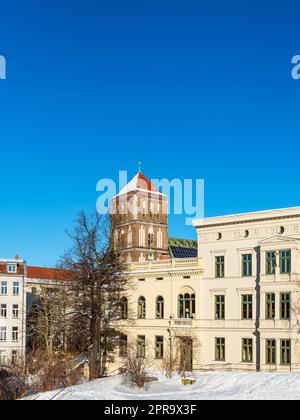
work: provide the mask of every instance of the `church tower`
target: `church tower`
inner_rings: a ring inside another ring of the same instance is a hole
[[[112,240],[115,247],[117,247],[124,256],[127,262],[132,262],[156,260],[169,257],[168,244],[168,198],[157,189],[147,177],[140,170],[135,176],[120,192],[112,201],[111,206]]]

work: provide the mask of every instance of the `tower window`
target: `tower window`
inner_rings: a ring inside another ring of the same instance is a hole
[[[150,248],[154,246],[154,235],[153,228],[150,228],[148,232],[148,247]]]

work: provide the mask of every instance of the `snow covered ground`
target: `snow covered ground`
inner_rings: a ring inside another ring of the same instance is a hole
[[[122,384],[123,380],[123,376],[117,376],[98,380],[85,384],[66,389],[61,391],[50,392],[27,398],[35,400],[148,400],[220,400],[229,399],[250,400],[279,399],[283,400],[294,399],[300,399],[300,373],[232,373],[220,372],[198,373],[192,375],[197,380],[196,384],[189,386],[182,385],[179,376],[174,377],[171,381],[166,380],[161,372],[155,375],[159,378],[158,382],[151,383],[146,391],[142,390],[132,389]]]

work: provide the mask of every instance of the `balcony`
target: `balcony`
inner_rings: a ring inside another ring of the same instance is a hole
[[[193,325],[193,319],[173,319],[172,322],[172,327],[183,328],[191,328]]]
[[[166,260],[150,261],[130,263],[127,264],[127,271],[138,271],[159,270],[165,270],[177,268],[203,268],[202,260],[197,258],[181,258],[179,259],[172,259]]]

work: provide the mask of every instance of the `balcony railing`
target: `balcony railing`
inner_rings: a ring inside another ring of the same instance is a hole
[[[173,259],[167,260],[149,261],[143,262],[127,263],[127,270],[130,271],[154,270],[158,270],[163,269],[161,270],[169,269],[187,267],[197,267],[202,268],[202,260],[197,258],[186,258],[182,259]]]
[[[173,326],[176,327],[192,327],[193,323],[193,320],[191,319],[174,319],[173,322]]]

